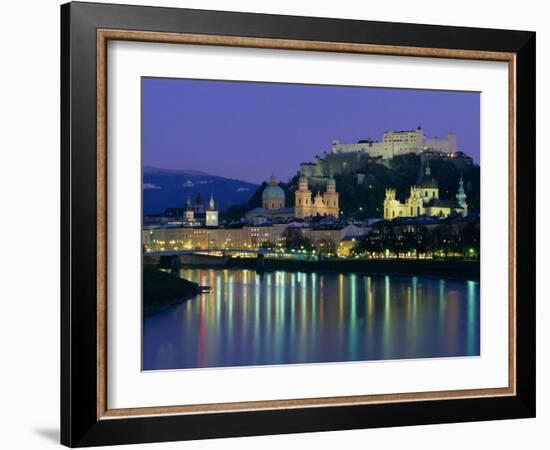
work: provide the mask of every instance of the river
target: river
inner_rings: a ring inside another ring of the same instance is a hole
[[[155,315],[145,317],[143,327],[143,370],[151,370],[347,361],[472,356],[480,355],[480,317],[479,282],[402,275],[372,276],[358,274],[279,272],[260,274],[250,270],[182,269],[179,276],[204,286],[211,286],[212,290]]]

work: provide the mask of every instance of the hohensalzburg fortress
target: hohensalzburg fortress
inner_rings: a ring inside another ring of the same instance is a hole
[[[380,156],[384,159],[390,159],[395,156],[410,153],[414,153],[419,154],[426,150],[439,151],[447,153],[456,151],[456,133],[448,133],[445,138],[434,138],[430,139],[425,136],[423,131],[420,126],[416,130],[398,131],[385,131],[382,141],[375,141],[369,139],[349,144],[343,144],[336,140],[332,144],[332,153],[354,153],[358,152],[367,153],[372,157]]]
[[[449,133],[443,138],[427,138],[420,126],[416,130],[400,131],[385,131],[382,141],[369,139],[360,140],[356,143],[342,143],[334,140],[330,152],[325,152],[323,156],[316,155],[314,162],[301,162],[300,167],[300,173],[307,177],[311,185],[317,186],[325,184],[330,175],[360,175],[365,166],[373,159],[378,159],[380,163],[388,165],[394,157],[412,153],[420,156],[423,163],[432,159],[443,159],[449,161],[460,170],[473,164],[472,158],[457,150],[457,137],[455,133]]]

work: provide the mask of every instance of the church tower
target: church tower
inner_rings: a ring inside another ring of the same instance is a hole
[[[396,198],[396,190],[392,188],[388,188],[385,190],[384,211],[384,219],[391,219],[396,216],[395,211],[395,206],[398,202]]]
[[[206,212],[206,226],[211,227],[215,227],[219,225],[218,214],[219,214],[217,210],[216,209],[213,194],[211,194],[211,198],[210,199],[208,208]]]
[[[438,183],[436,179],[432,177],[430,166],[428,161],[425,168],[424,175],[420,177],[417,183],[413,188],[418,191],[423,200],[424,203],[427,203],[433,199],[439,199],[439,190]]]
[[[299,179],[298,184],[298,188],[295,192],[295,218],[302,218],[310,216],[311,214],[312,205],[311,192],[308,187],[308,181],[306,177],[302,174]]]
[[[336,184],[335,179],[331,176],[328,181],[326,191],[323,197],[326,210],[326,215],[329,215],[338,218],[339,212],[339,195],[336,191]]]
[[[186,207],[184,213],[184,222],[191,224],[194,222],[194,211],[193,206],[191,200],[192,199],[188,196]]]
[[[464,185],[462,175],[461,176],[459,182],[459,187],[456,196],[457,203],[463,208],[462,216],[464,217],[468,215],[468,205],[466,201],[466,194],[464,190]]]
[[[202,198],[200,194],[199,193],[195,199],[194,206],[194,210],[195,214],[202,214],[205,212],[203,199]]]

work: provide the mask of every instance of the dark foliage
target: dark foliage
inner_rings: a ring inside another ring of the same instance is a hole
[[[446,258],[449,254],[458,255],[467,258],[478,258],[480,249],[480,239],[479,222],[472,222],[461,226],[457,226],[445,223],[428,227],[423,225],[405,226],[395,226],[390,222],[382,220],[379,224],[375,224],[370,232],[357,242],[352,252],[356,255],[369,254],[377,257],[381,257],[387,254],[393,257],[408,253],[418,256],[422,254],[433,255],[439,255]]]
[[[300,229],[298,228],[292,228],[288,227],[283,234],[283,236],[285,239],[285,250],[295,250],[302,249],[307,251],[311,251],[313,249],[313,245],[310,239],[304,237]]]
[[[340,209],[346,217],[364,218],[381,216],[386,188],[391,187],[396,189],[397,198],[403,201],[408,197],[412,185],[416,184],[422,173],[420,156],[413,153],[395,156],[387,165],[371,159],[360,171],[365,175],[363,182],[359,184],[356,175],[335,175],[337,190],[340,195]],[[454,200],[457,192],[460,176],[462,175],[470,212],[479,212],[480,199],[480,171],[479,166],[473,166],[460,171],[452,162],[442,160],[431,160],[430,165],[432,175],[438,182],[440,199]],[[228,208],[222,215],[222,219],[229,221],[241,219],[246,211],[261,206],[261,194],[268,183],[264,183],[259,186],[246,203]],[[280,187],[286,192],[286,207],[294,207],[294,194],[297,183],[297,177],[293,177],[288,183],[279,183]],[[325,186],[311,184],[310,189],[313,195],[318,191],[324,192]]]
[[[198,294],[199,289],[197,284],[189,281],[172,276],[155,268],[144,266],[143,271],[143,303],[144,309],[171,303],[180,300],[184,300]]]

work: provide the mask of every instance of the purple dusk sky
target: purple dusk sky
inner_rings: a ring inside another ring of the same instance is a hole
[[[348,144],[368,137],[380,141],[385,130],[411,130],[420,125],[427,137],[444,137],[448,131],[457,133],[457,147],[479,162],[480,134],[480,95],[476,92],[440,91],[266,83],[148,78],[142,78],[143,165],[161,168],[197,170],[211,174],[258,183],[269,178],[273,171],[279,180],[286,181],[298,171],[300,162],[313,161],[315,156],[330,151],[332,139]]]

